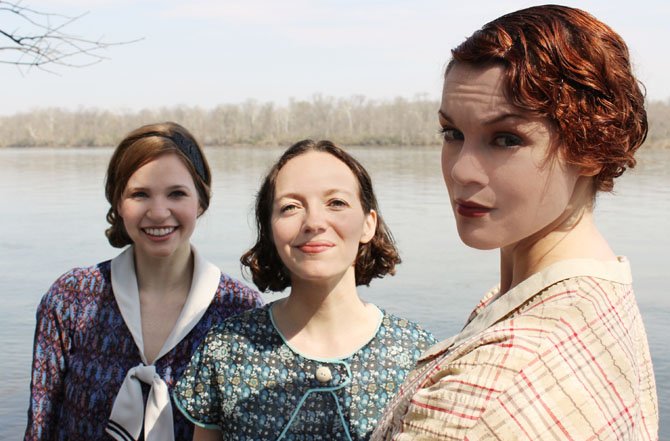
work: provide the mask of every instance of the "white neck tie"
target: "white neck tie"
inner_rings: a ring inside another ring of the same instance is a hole
[[[156,372],[155,365],[146,366],[141,364],[129,370],[114,402],[109,422],[106,430],[116,441],[126,441],[137,440],[144,424],[144,441],[174,441],[173,422],[172,410],[167,385]],[[144,413],[141,408],[143,402],[141,381],[151,386]]]

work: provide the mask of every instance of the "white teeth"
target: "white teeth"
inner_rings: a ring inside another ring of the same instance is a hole
[[[176,228],[174,227],[168,227],[166,228],[144,228],[144,231],[148,234],[152,236],[164,236],[173,232]]]

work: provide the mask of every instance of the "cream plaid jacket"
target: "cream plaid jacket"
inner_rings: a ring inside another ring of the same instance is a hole
[[[630,268],[624,257],[617,262],[602,262],[584,259],[559,262],[536,274],[500,297],[496,288],[488,293],[473,312],[464,330],[458,335],[429,349],[422,357],[417,367],[408,377],[398,395],[386,410],[371,440],[658,440],[658,408],[654,376],[645,331],[631,286]]]

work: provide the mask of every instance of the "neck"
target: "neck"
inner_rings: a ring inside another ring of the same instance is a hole
[[[327,323],[332,325],[339,322],[346,314],[358,311],[365,308],[365,304],[360,299],[357,293],[353,268],[351,268],[337,281],[317,281],[293,280],[290,295],[282,301],[279,307],[286,315],[291,317],[293,323],[302,322],[302,327],[309,327],[314,326],[318,328]]]
[[[532,275],[555,263],[563,260],[583,258],[601,260],[616,260],[616,256],[595,225],[593,218],[591,196],[589,195],[586,203],[578,204],[571,204],[561,217],[538,233],[519,242],[500,249],[501,274],[500,287],[501,293],[508,291]]]
[[[293,280],[290,294],[287,298],[277,301],[273,306],[273,315],[277,326],[287,340],[299,351],[313,356],[330,357],[346,355],[357,349],[374,335],[379,317],[378,309],[372,305],[364,303],[357,295],[353,267],[336,283],[325,283],[319,284],[309,281]]]
[[[193,255],[189,245],[176,250],[171,256],[163,257],[147,256],[134,250],[135,268],[138,284],[138,288],[140,292],[152,292],[173,293],[184,293],[184,289],[187,296],[191,284],[193,273]]]

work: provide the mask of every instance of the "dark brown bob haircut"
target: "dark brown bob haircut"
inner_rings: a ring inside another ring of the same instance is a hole
[[[567,162],[579,166],[583,171],[594,174],[594,191],[611,191],[614,179],[636,164],[634,154],[647,137],[648,125],[641,85],[632,73],[628,49],[623,39],[608,26],[582,10],[558,5],[543,5],[520,10],[500,17],[485,25],[452,51],[452,59],[447,67],[446,74],[455,63],[465,63],[476,66],[502,65],[505,70],[505,87],[508,100],[520,108],[549,119],[554,126],[559,138],[549,155],[554,156],[558,153],[558,145],[562,146],[561,153]]]
[[[279,171],[292,159],[311,151],[324,152],[332,155],[344,163],[353,173],[359,183],[359,197],[365,214],[375,209],[377,216],[377,224],[375,234],[369,242],[359,245],[358,252],[354,266],[356,285],[368,285],[373,278],[380,278],[388,274],[395,275],[395,266],[401,262],[394,240],[380,213],[370,177],[366,170],[356,159],[339,147],[327,140],[315,141],[309,139],[298,142],[286,150],[272,167],[266,176],[256,197],[255,210],[257,237],[255,245],[240,257],[241,264],[251,273],[253,281],[260,291],[282,291],[291,285],[290,274],[280,259],[273,240],[271,223],[276,181]]]
[[[133,242],[126,232],[123,221],[117,210],[123,196],[128,180],[141,167],[163,155],[170,154],[176,154],[182,161],[188,170],[193,180],[198,193],[200,206],[204,214],[209,206],[211,194],[211,172],[201,147],[191,133],[180,125],[173,122],[166,122],[139,127],[127,135],[116,148],[110,160],[106,175],[105,194],[110,206],[106,218],[111,225],[105,232],[109,242],[114,247],[121,248]]]

